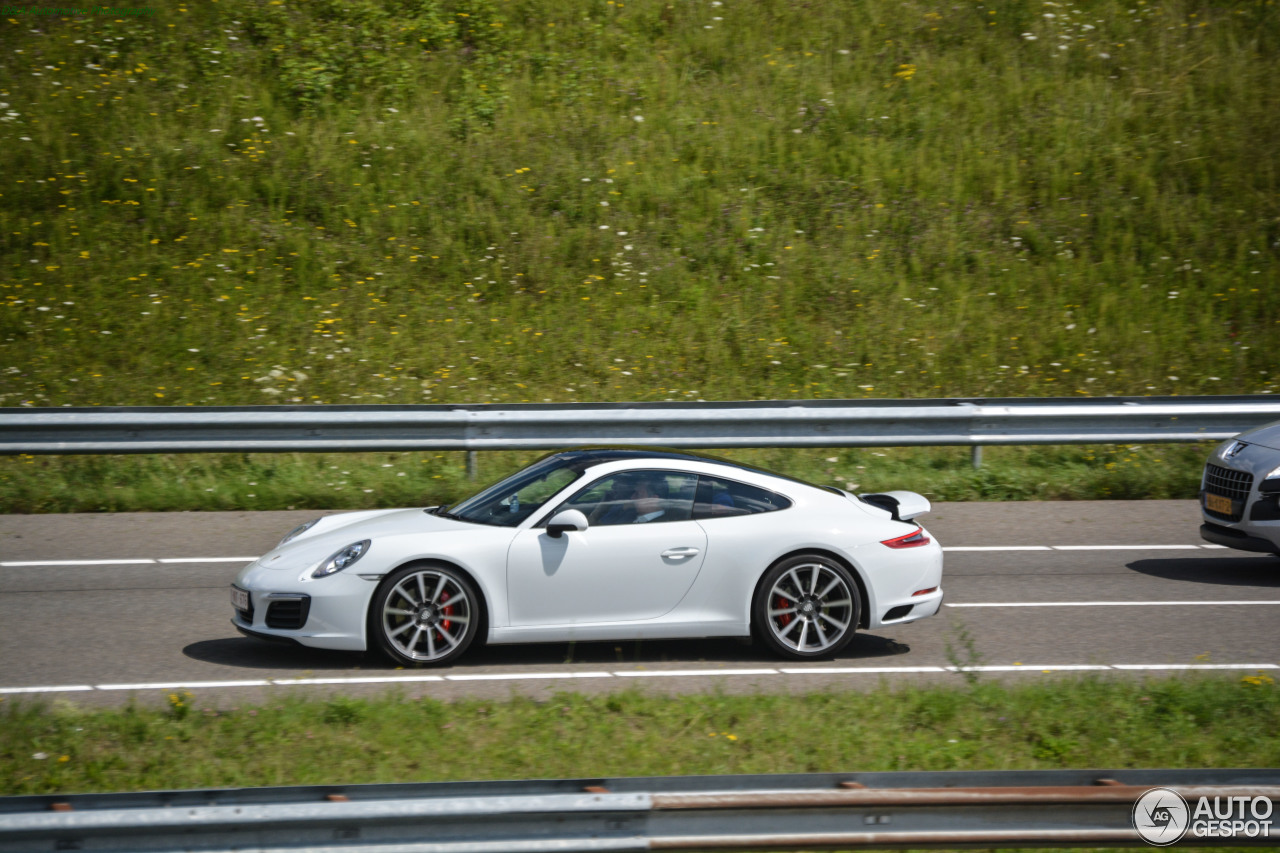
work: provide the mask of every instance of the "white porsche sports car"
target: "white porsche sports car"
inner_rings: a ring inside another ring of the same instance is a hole
[[[378,648],[400,665],[442,664],[454,660],[479,638],[493,644],[744,636],[754,635],[782,656],[803,659],[831,656],[849,643],[856,629],[902,624],[933,615],[941,606],[942,549],[914,519],[931,508],[925,497],[906,491],[859,495],[688,452],[631,449],[585,449],[553,453],[454,506],[353,512],[323,517],[292,530],[279,545],[241,571],[232,586],[233,625],[245,635],[343,651]]]

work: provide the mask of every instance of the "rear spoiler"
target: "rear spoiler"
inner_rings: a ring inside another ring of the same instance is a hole
[[[892,491],[883,493],[862,494],[857,497],[867,503],[889,512],[894,520],[901,521],[908,521],[931,510],[931,503],[921,495],[908,491]]]

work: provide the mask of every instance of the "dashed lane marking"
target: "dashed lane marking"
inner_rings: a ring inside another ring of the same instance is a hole
[[[258,559],[258,557],[199,557],[195,558],[149,558],[115,559],[57,560],[13,561],[1,561],[0,567],[14,568],[23,567],[62,567],[174,564],[227,563],[239,563],[248,564]]]
[[[1021,546],[960,546],[944,547],[943,552],[1001,552],[1024,551],[1050,551],[1054,549],[1050,546],[1040,545],[1025,545]]]
[[[40,561],[10,561],[0,562],[0,567],[43,567],[117,565],[154,565],[156,560],[148,558],[140,559],[108,559],[86,560],[66,560],[58,561],[54,560]]]
[[[1194,544],[1151,545],[1133,544],[1125,545],[1068,545],[1052,546],[1054,550],[1061,551],[1123,550],[1200,550],[1202,546]]]
[[[944,603],[947,608],[1020,608],[1043,607],[1105,607],[1128,606],[1140,607],[1161,606],[1240,606],[1263,605],[1280,605],[1280,600],[1205,600],[1201,601],[1069,601],[1047,602],[993,602],[971,603]]]
[[[631,670],[617,671],[610,674],[619,677],[628,678],[641,677],[690,677],[736,675],[774,675],[779,674],[781,670],[770,668],[756,669],[708,669],[686,670]]]
[[[954,673],[958,672],[995,673],[1023,672],[1046,673],[1086,671],[1280,671],[1280,665],[1272,663],[1194,664],[1054,664],[1048,665],[1015,663],[1011,665],[954,666],[721,668],[689,670],[647,670],[483,673],[433,675],[402,675],[378,677],[280,678],[215,681],[185,681],[179,680],[89,685],[85,684],[1,687],[0,694],[24,694],[199,689],[333,685],[402,684],[431,682],[506,681],[630,678],[636,677],[667,678],[796,675],[816,676]]]
[[[500,673],[445,675],[443,680],[454,681],[505,681],[509,680],[572,679],[611,678],[617,673],[608,672],[570,672],[566,673]]]

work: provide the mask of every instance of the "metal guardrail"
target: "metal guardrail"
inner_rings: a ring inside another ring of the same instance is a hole
[[[1220,440],[1280,418],[1280,398],[1261,396],[884,400],[835,400],[708,403],[637,403],[489,406],[278,406],[244,407],[0,409],[0,454],[83,454],[126,453],[481,450],[557,449],[595,443],[684,448],[899,446],[1162,443]]]
[[[0,851],[63,850],[125,851],[304,850],[326,853],[464,853],[659,850],[711,851],[718,850],[980,846],[1128,846],[1142,844],[1133,817],[1138,798],[1155,786],[1176,790],[1189,804],[1204,796],[1217,804],[1280,798],[1280,770],[1032,771],[812,774],[772,776],[673,777],[274,788],[0,798]],[[1275,845],[1255,827],[1231,838],[1185,835],[1182,846]]]

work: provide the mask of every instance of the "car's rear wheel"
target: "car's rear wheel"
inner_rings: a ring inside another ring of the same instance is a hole
[[[480,621],[480,603],[474,587],[464,574],[452,567],[435,564],[420,564],[401,567],[384,579],[372,599],[369,615],[369,630],[379,648],[395,662],[410,666],[440,665],[452,661],[464,653],[475,637]]]
[[[835,654],[851,641],[859,621],[861,605],[857,585],[848,570],[834,559],[820,555],[799,555],[782,561],[770,568],[758,587],[752,609],[753,625],[763,641],[782,656],[801,659],[820,658]]]

